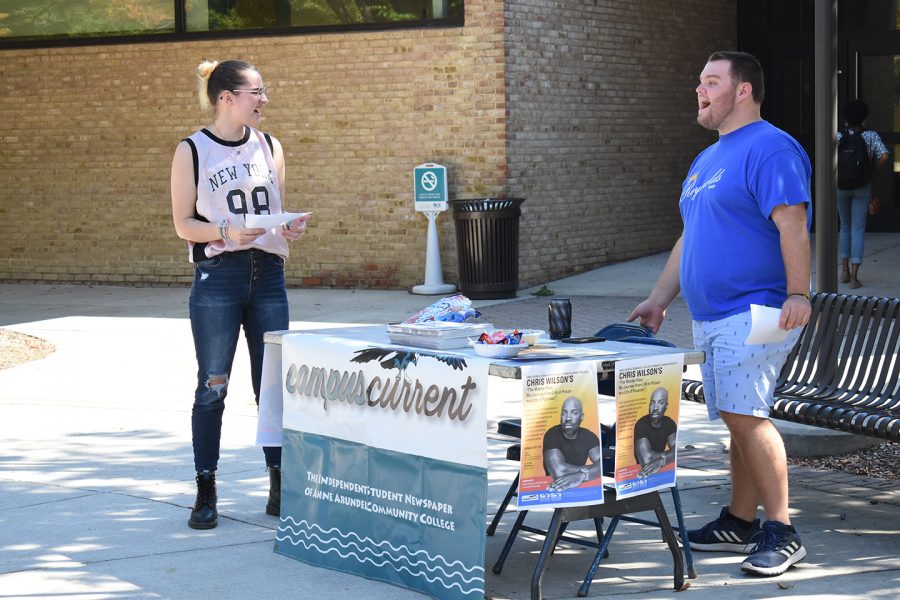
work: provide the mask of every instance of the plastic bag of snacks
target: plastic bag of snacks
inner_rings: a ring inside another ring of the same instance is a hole
[[[414,323],[421,323],[431,321],[438,321],[462,323],[478,317],[482,314],[471,307],[471,300],[461,294],[451,296],[447,296],[418,312],[414,315],[403,322],[407,324]]]
[[[516,330],[508,334],[505,332],[498,330],[494,330],[494,331],[482,333],[478,339],[478,343],[501,345],[517,345],[521,343],[522,333]]]

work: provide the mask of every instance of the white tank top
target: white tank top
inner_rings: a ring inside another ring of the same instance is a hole
[[[284,212],[271,150],[264,135],[254,128],[245,127],[245,134],[241,140],[232,142],[220,139],[204,128],[186,139],[196,153],[194,167],[197,185],[196,213],[198,219],[218,224],[224,219],[233,224],[243,226],[243,215],[248,214],[276,214]],[[287,258],[289,254],[287,240],[274,228],[247,245],[226,244],[224,240],[202,243],[189,242],[189,257],[192,262],[212,257],[227,251],[236,251],[255,248]]]

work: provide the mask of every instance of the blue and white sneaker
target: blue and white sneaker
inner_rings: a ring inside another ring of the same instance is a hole
[[[767,576],[775,576],[780,575],[793,565],[805,558],[807,553],[801,542],[800,538],[794,529],[778,521],[766,521],[762,526],[762,535],[759,542],[745,561],[741,565],[742,571]]]
[[[687,535],[692,550],[703,551],[719,551],[749,554],[755,547],[761,534],[759,519],[755,519],[749,528],[742,527],[728,512],[727,506],[722,509],[718,518],[699,529],[688,530]]]

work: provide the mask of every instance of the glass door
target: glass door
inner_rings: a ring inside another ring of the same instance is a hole
[[[900,30],[873,36],[847,39],[847,77],[841,105],[848,100],[859,98],[865,101],[869,107],[869,114],[865,124],[867,128],[877,132],[889,150],[890,158],[885,166],[874,170],[872,178],[873,194],[880,198],[882,209],[880,214],[868,220],[867,230],[875,232],[900,232]]]

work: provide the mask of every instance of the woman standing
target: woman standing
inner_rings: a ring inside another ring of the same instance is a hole
[[[839,152],[838,167],[839,177],[838,181],[837,200],[840,221],[839,236],[839,255],[842,265],[841,283],[850,283],[850,288],[857,289],[863,285],[857,277],[863,257],[865,229],[872,194],[871,179],[871,167],[873,163],[877,166],[883,166],[888,160],[888,152],[886,146],[876,132],[864,129],[863,123],[868,114],[868,107],[864,101],[857,99],[847,103],[844,108],[844,116],[847,129],[838,133]],[[850,144],[852,136],[859,136],[860,152],[854,152]],[[848,157],[857,164],[846,165]],[[842,172],[846,174],[847,181],[841,181]],[[845,136],[848,138],[842,147],[840,142]],[[862,154],[862,158],[854,158],[854,154]],[[859,164],[864,161],[869,164]]]
[[[278,141],[257,130],[262,109],[269,102],[261,75],[252,64],[230,59],[221,63],[205,61],[198,66],[200,106],[212,112],[211,124],[183,140],[176,149],[171,170],[172,215],[177,235],[188,242],[189,257],[195,268],[189,303],[190,317],[198,368],[198,379],[192,411],[192,435],[197,487],[196,501],[188,523],[191,528],[208,529],[217,526],[215,471],[218,463],[223,410],[239,334],[242,326],[250,355],[252,385],[258,405],[262,368],[265,331],[285,330],[290,326],[283,265],[288,254],[287,240],[296,240],[305,232],[307,217],[285,224],[280,231],[244,227],[246,214],[275,214],[284,212],[285,172],[283,151]],[[263,448],[270,479],[267,514],[280,514],[280,447]]]

